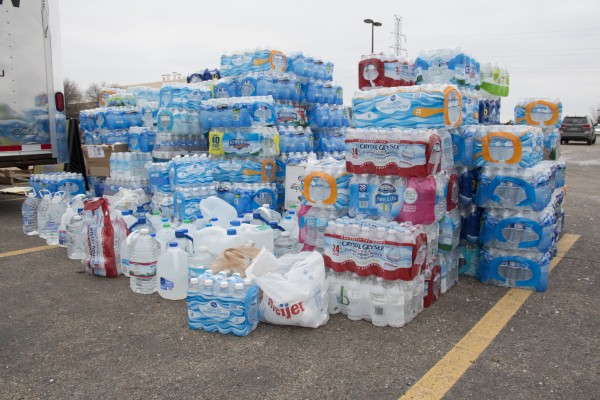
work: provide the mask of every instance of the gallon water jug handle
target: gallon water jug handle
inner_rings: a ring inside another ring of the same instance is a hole
[[[518,246],[520,248],[530,248],[535,247],[539,244],[542,239],[542,229],[540,225],[536,222],[526,218],[520,217],[516,217],[512,218],[508,218],[501,221],[496,225],[494,237],[500,242],[508,242],[502,233],[502,230],[511,224],[515,224],[516,223],[525,225],[532,229],[536,233],[538,237],[536,240],[526,241],[520,242]]]
[[[74,187],[76,187],[76,191],[72,190],[70,194],[73,196],[74,195],[82,194],[86,193],[84,188],[83,183],[81,180],[73,179],[63,179],[65,180],[61,180],[57,186],[58,187],[65,186],[63,185],[70,184],[74,184]]]
[[[492,157],[489,148],[492,138],[499,138],[508,140],[512,142],[513,148],[513,153],[512,157],[507,160],[503,161],[503,163],[508,164],[515,164],[521,161],[522,155],[522,146],[520,138],[511,133],[502,131],[495,131],[488,134],[480,139],[482,143],[482,155],[484,159],[489,162],[497,163],[501,162]]]
[[[523,189],[526,195],[526,199],[515,205],[518,206],[524,206],[532,204],[535,202],[535,192],[533,188],[526,182],[518,178],[512,177],[508,177],[496,176],[492,181],[490,185],[488,190],[490,194],[490,198],[493,202],[500,203],[500,198],[495,192],[498,186],[503,182],[508,182],[513,183],[517,185]]]
[[[532,274],[531,278],[527,280],[517,281],[516,286],[519,287],[539,287],[539,283],[541,276],[541,268],[538,263],[529,259],[519,256],[506,256],[504,257],[497,257],[491,261],[489,273],[491,278],[500,282],[505,282],[506,278],[501,276],[499,270],[500,264],[506,262],[515,262],[526,265],[529,270],[531,270]]]
[[[46,194],[52,196],[52,194],[49,190],[45,189],[41,189],[43,190],[39,190],[38,192],[41,197],[44,197]]]

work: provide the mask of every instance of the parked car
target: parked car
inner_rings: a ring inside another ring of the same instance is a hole
[[[559,130],[561,135],[561,143],[568,144],[570,140],[586,141],[589,146],[596,142],[596,135],[593,122],[591,118],[586,116],[566,116],[563,120],[562,125]]]

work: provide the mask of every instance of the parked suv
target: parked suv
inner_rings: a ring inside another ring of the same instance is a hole
[[[594,125],[590,117],[582,116],[584,117],[574,116],[568,116],[563,119],[562,125],[559,130],[561,135],[561,143],[569,143],[570,140],[579,140],[586,141],[588,145],[594,144],[596,140],[596,137],[594,129]]]

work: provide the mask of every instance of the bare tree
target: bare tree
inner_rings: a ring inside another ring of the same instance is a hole
[[[114,83],[112,84],[107,84],[106,81],[102,81],[99,83],[93,83],[85,90],[85,95],[88,101],[98,104],[99,100],[99,96],[102,89],[108,87],[115,88],[119,85]]]
[[[589,107],[589,109],[590,115],[592,119],[596,124],[600,123],[600,102],[599,104],[593,105]]]
[[[67,118],[77,118],[78,115],[82,108],[83,98],[84,97],[78,85],[75,81],[68,78],[65,78],[63,83],[64,87],[65,110]]]

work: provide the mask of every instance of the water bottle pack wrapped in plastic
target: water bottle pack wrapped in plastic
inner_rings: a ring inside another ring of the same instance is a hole
[[[302,205],[298,213],[299,223],[299,240],[304,246],[304,251],[309,251],[316,250],[324,252],[324,234],[329,222],[334,221],[346,214],[345,209],[339,210],[331,208],[312,207],[306,205]]]
[[[129,106],[125,107],[121,107],[99,108],[81,111],[79,115],[81,128],[88,131],[101,130],[126,130],[133,126],[142,126],[142,115],[140,109],[134,106]]]
[[[510,75],[506,67],[493,63],[481,63],[480,70],[481,90],[482,90],[492,95],[506,97],[509,95],[509,87]]]
[[[275,101],[274,109],[277,127],[292,126],[294,127],[299,126],[303,127],[308,125],[307,113],[306,109],[303,105],[289,101]]]
[[[455,208],[458,202],[458,176],[444,172],[436,175],[420,178],[407,178],[388,176],[381,177],[367,174],[353,175],[350,184],[350,204],[349,215],[353,217],[379,219],[386,221],[409,222],[426,225],[440,220],[447,210]]]
[[[414,60],[410,60],[402,56],[380,54],[362,55],[358,67],[358,82],[360,90],[368,90],[385,87],[411,86],[416,83],[416,76]]]
[[[477,134],[477,126],[467,126],[463,125],[455,129],[450,130],[452,142],[455,165],[465,166],[471,168],[475,166],[474,151],[475,153],[475,141]]]
[[[151,153],[154,147],[155,142],[156,138],[156,132],[155,128],[149,128],[145,126],[143,127],[133,127],[129,128],[128,133],[128,137],[129,151],[132,152]]]
[[[479,174],[480,181],[477,196],[477,204],[481,207],[487,207],[511,209],[531,209],[535,211],[542,211],[549,202],[554,189],[556,169],[556,163],[549,161],[544,161],[530,168],[524,169],[511,166],[506,167],[494,165],[484,166]]]
[[[340,159],[344,158],[346,145],[345,146],[345,141],[347,134],[347,130],[345,129],[334,128],[324,129],[317,128],[314,132],[314,136],[315,150],[319,158],[326,158],[330,156],[336,159]]]
[[[188,74],[186,79],[188,83],[196,83],[204,81],[210,81],[220,79],[220,73],[218,69],[210,69],[206,68],[206,69],[195,72]]]
[[[460,126],[462,119],[462,100],[460,92],[454,86],[444,85],[425,85],[421,86],[415,86],[379,89],[366,92],[356,92],[353,98],[353,120],[356,128],[393,128],[397,127],[410,128],[448,128]]]
[[[327,276],[329,301],[329,314],[342,313],[352,320],[359,320],[363,319],[371,322],[376,326],[402,327],[413,319],[419,313],[423,310],[423,296],[424,280],[423,276],[418,276],[412,281],[385,281],[381,278],[363,277],[347,272],[341,272],[329,271]]]
[[[485,246],[510,250],[525,250],[523,251],[533,250],[544,253],[549,251],[554,240],[555,218],[555,212],[554,205],[551,204],[541,211],[521,210],[491,209],[487,209],[483,212],[480,239],[481,244]]]
[[[224,200],[235,208],[238,214],[247,214],[252,212],[265,204],[269,204],[271,209],[277,209],[278,193],[277,188],[275,183],[230,183],[220,182],[216,187],[218,197]]]
[[[127,92],[121,92],[119,93],[112,94],[107,97],[106,102],[106,107],[125,107],[132,106],[130,107],[136,106],[136,99],[133,93]]]
[[[212,82],[202,82],[193,84],[171,83],[163,86],[159,92],[159,106],[162,108],[182,108],[192,110],[199,110],[201,106],[202,101],[213,98],[212,86]]]
[[[500,97],[494,97],[487,95],[483,92],[481,98],[479,102],[479,124],[486,125],[500,125],[500,110],[501,104]]]
[[[209,154],[213,156],[251,156],[255,157],[260,156],[275,156],[279,154],[280,144],[280,135],[276,127],[253,127],[251,128],[234,128],[212,129],[209,133]]]
[[[515,124],[522,125],[536,126],[542,128],[560,128],[562,121],[561,117],[562,111],[562,104],[559,98],[525,98],[519,100],[514,110]]]
[[[374,275],[389,280],[412,280],[423,270],[426,264],[427,246],[427,237],[420,225],[387,223],[379,223],[375,221],[347,219],[342,218],[327,226],[324,238],[324,257],[326,266],[337,272],[350,271],[362,276]]]
[[[501,286],[543,291],[547,290],[548,280],[549,265],[551,257],[551,253],[541,253],[536,251],[518,252],[493,248],[484,247],[481,251],[480,256],[480,264],[481,282]]]
[[[442,150],[441,139],[437,131],[432,129],[371,129],[350,129],[346,138],[346,167],[349,172],[357,174],[396,175],[407,177],[415,176],[420,177],[432,175],[440,171]]]
[[[153,159],[160,162],[167,162],[177,156],[195,154],[199,152],[203,152],[207,150],[207,143],[206,138],[203,134],[199,135],[178,135],[159,133],[157,133],[152,153]]]
[[[543,134],[539,128],[524,126],[513,126],[496,125],[492,126],[480,126],[476,127],[476,133],[474,145],[474,154],[475,164],[480,167],[488,164],[511,165],[517,165],[525,168],[532,167],[543,159]]]
[[[227,128],[232,127],[236,128],[243,127],[272,125],[276,123],[276,117],[273,99],[271,96],[260,96],[258,97],[245,97],[223,98],[204,101],[202,105],[201,116],[201,120],[202,128],[206,130],[213,128]]]
[[[59,191],[68,191],[70,195],[74,196],[80,194],[85,194],[85,185],[83,176],[79,173],[63,172],[52,172],[54,173],[36,174],[32,174],[29,179],[29,185],[33,190],[37,198],[41,198],[42,197],[40,193],[42,190],[46,190],[52,195]]]
[[[149,180],[150,190],[153,193],[161,192],[162,193],[172,193],[172,188],[169,174],[170,164],[168,163],[150,163],[148,167]]]
[[[478,89],[480,85],[480,63],[473,57],[459,48],[453,49],[438,49],[421,51],[415,61],[416,77],[417,84],[454,84]]]
[[[462,98],[462,125],[477,125],[480,123],[479,108],[481,97],[478,91],[466,88],[461,88],[460,91]],[[499,111],[498,116],[499,118]]]
[[[272,157],[264,157],[260,158],[254,157],[235,157],[233,158],[217,158],[213,159],[213,176],[216,181],[221,182],[255,183],[268,182],[274,182],[277,169],[277,165],[275,161]]]
[[[149,194],[150,190],[150,180],[146,177],[129,177],[125,178],[117,177],[108,177],[104,180],[103,185],[103,196],[112,195],[118,192],[120,188],[133,189],[142,189]]]
[[[346,211],[349,205],[349,184],[351,175],[347,174],[344,161],[331,158],[317,160],[313,158],[308,158],[306,165],[303,193],[304,200],[308,205],[323,208],[333,208],[337,210]]]
[[[127,178],[125,179],[133,178],[148,177],[148,170],[147,163],[151,162],[151,155],[148,153],[122,152],[113,152],[110,156],[110,176],[113,178]]]
[[[156,88],[140,86],[130,87],[127,90],[135,96],[135,102],[138,107],[143,107],[150,103],[155,103],[157,106],[160,98],[160,89]]]
[[[213,165],[212,161],[204,154],[202,155],[188,155],[175,157],[170,163],[169,178],[173,190],[179,187],[193,187],[201,185],[211,184],[213,181],[212,169]]]
[[[200,113],[195,110],[190,110],[183,108],[159,108],[157,115],[157,133],[170,133],[176,136],[179,135],[195,135],[201,133],[201,122]]]
[[[309,120],[312,128],[324,128],[349,127],[350,125],[349,113],[346,107],[340,106],[321,105],[317,104],[307,110]]]
[[[300,77],[327,80],[331,80],[333,73],[333,63],[301,53],[291,53],[288,57],[281,51],[264,48],[257,48],[223,54],[221,58],[221,65],[220,70],[223,77],[244,75],[248,73],[257,72],[266,72],[271,71],[277,73],[281,73],[285,72],[292,73]]]
[[[279,144],[281,153],[307,152],[307,153],[315,151],[314,144],[314,134],[310,127],[303,127],[281,126],[278,127],[279,135]]]
[[[223,334],[233,334],[237,336],[246,336],[257,327],[259,320],[259,288],[248,279],[244,280],[237,277],[228,277],[224,275],[213,275],[208,271],[199,278],[190,279],[187,301],[188,313],[188,324],[191,329],[213,332],[217,331]]]
[[[174,217],[181,220],[188,219],[195,219],[201,212],[200,205],[201,201],[211,196],[217,195],[216,187],[211,185],[211,186],[178,187],[173,195],[173,204],[174,206],[173,211]]]

